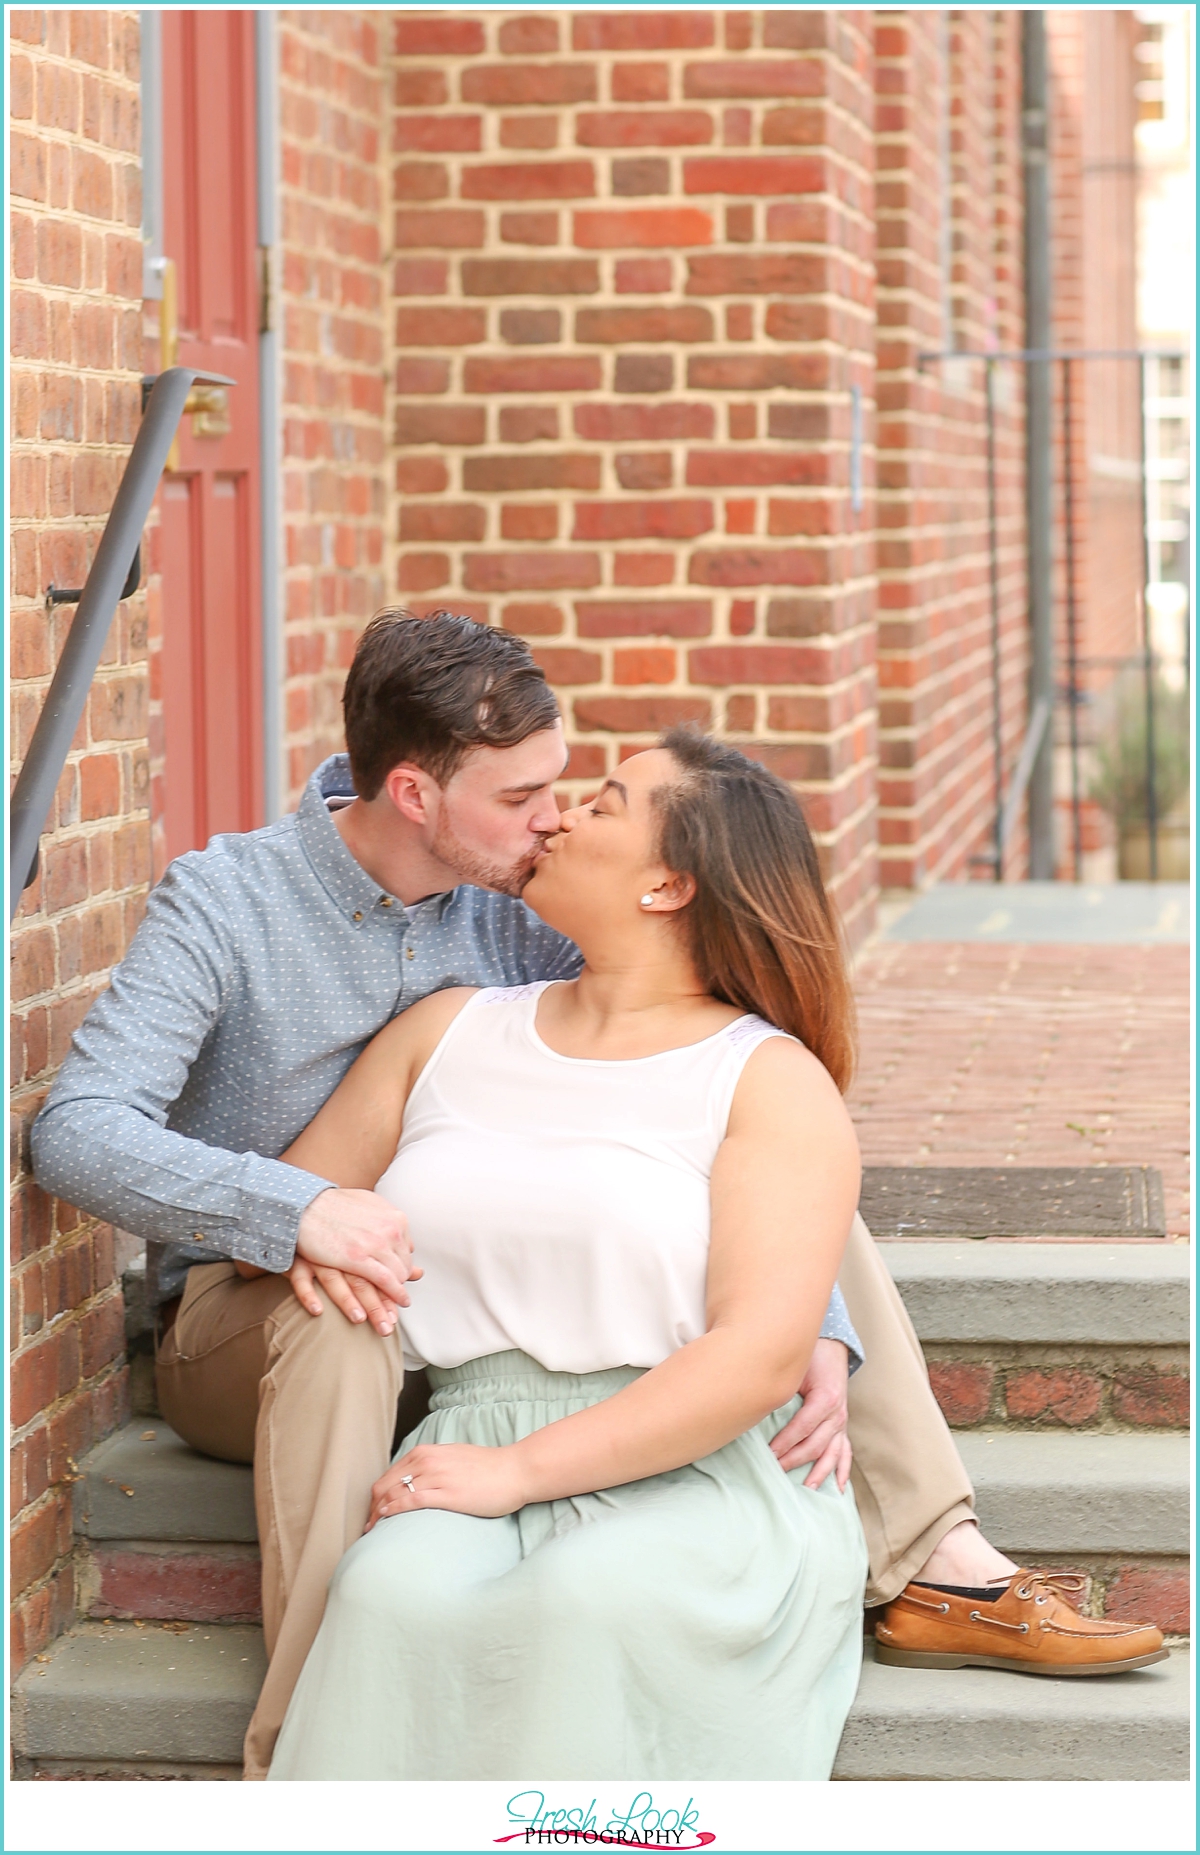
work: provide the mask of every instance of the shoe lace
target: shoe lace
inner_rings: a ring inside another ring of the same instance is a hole
[[[1045,1605],[1053,1597],[1068,1601],[1082,1596],[1086,1588],[1086,1580],[1082,1574],[1029,1571],[1023,1575],[1015,1590],[1016,1598],[1024,1600],[1032,1598],[1037,1605]],[[972,1621],[1010,1632],[1028,1634],[1030,1629],[1029,1621],[1011,1623],[974,1609],[969,1613]],[[1040,1627],[1044,1630],[1055,1626],[1043,1618]],[[1078,1606],[1071,1604],[1072,1610]]]
[[[1077,1607],[1077,1600],[1081,1600],[1086,1594],[1087,1582],[1085,1575],[1077,1573],[1059,1573],[1037,1570],[1024,1573],[1015,1594],[1020,1599],[1034,1598],[1038,1602],[1044,1602],[1049,1596],[1056,1596]]]

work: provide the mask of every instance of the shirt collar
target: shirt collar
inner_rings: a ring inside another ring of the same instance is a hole
[[[325,801],[332,797],[355,797],[355,793],[348,755],[335,753],[318,766],[309,779],[298,810],[297,825],[301,843],[317,875],[339,908],[352,920],[363,920],[380,903],[381,889],[348,850]],[[425,898],[404,911],[411,917],[417,910],[429,910],[439,916],[455,891]]]

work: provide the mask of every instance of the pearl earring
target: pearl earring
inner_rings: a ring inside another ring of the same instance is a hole
[[[652,894],[647,894],[640,897],[641,905],[648,908],[653,905],[654,898]]]

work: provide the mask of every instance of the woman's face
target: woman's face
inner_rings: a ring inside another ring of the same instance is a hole
[[[668,752],[655,748],[626,760],[590,803],[563,812],[560,831],[547,841],[522,897],[549,924],[580,944],[648,912],[641,906],[641,897],[654,893],[662,907],[672,895],[674,906],[679,906],[678,881],[654,855],[659,825],[651,803],[654,790],[679,778],[676,763]]]

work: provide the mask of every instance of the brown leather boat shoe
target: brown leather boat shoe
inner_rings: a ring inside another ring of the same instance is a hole
[[[1086,1584],[1082,1576],[1021,1569],[991,1599],[957,1594],[930,1585],[909,1584],[888,1606],[875,1629],[876,1661],[890,1665],[930,1668],[977,1666],[1056,1676],[1109,1674],[1144,1667],[1168,1658],[1159,1629],[1130,1623],[1095,1620],[1081,1615],[1066,1598],[1082,1596]]]

